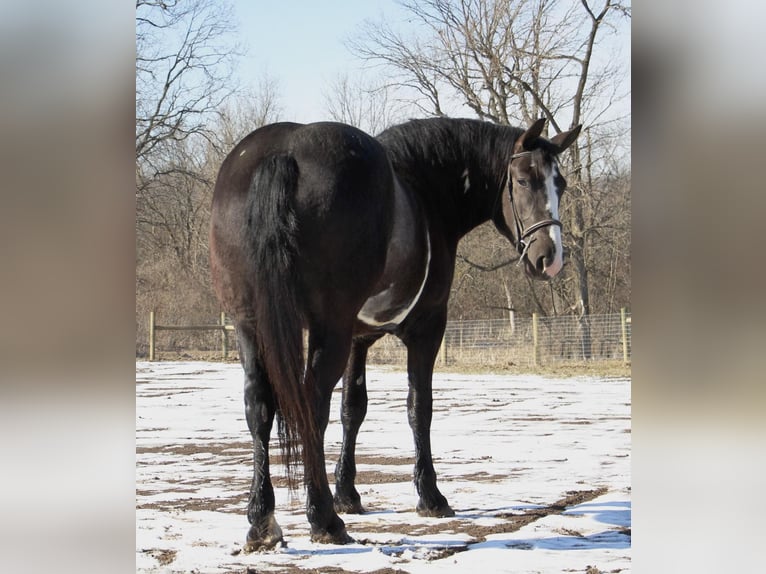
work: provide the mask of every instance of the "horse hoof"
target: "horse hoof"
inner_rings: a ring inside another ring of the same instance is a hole
[[[332,544],[343,545],[353,543],[356,541],[344,531],[342,533],[319,533],[311,535],[311,541],[316,543],[327,544]]]
[[[248,533],[246,542],[242,550],[245,554],[263,550],[268,550],[274,548],[278,545],[285,546],[281,529],[272,515],[270,516],[265,525],[259,527],[252,525]]]
[[[334,508],[337,513],[356,514],[360,515],[366,513],[359,499],[342,498],[337,496],[334,499]]]
[[[433,517],[442,518],[451,517],[455,516],[455,512],[449,505],[445,503],[446,504],[436,507],[429,508],[423,507],[418,507],[417,510],[418,515],[422,517]]]
[[[266,550],[270,550],[278,546],[283,547],[286,545],[281,535],[277,538],[269,537],[263,539],[255,540],[248,539],[242,549],[242,552],[246,554]]]
[[[311,541],[314,542],[324,544],[337,544],[342,545],[356,542],[349,536],[344,526],[341,526],[340,528],[332,532],[327,530],[319,531],[314,532],[312,528]]]

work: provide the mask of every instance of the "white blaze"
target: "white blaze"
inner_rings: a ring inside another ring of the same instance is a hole
[[[549,225],[548,232],[555,246],[555,255],[553,261],[550,266],[545,267],[544,271],[549,277],[553,277],[560,271],[563,266],[563,248],[561,234],[561,228],[557,225]],[[553,161],[551,171],[546,179],[546,183],[547,199],[546,208],[549,212],[552,219],[559,220],[559,197],[556,190],[555,179],[558,174],[557,162]]]

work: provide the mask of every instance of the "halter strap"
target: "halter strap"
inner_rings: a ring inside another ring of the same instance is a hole
[[[527,242],[526,239],[535,232],[545,227],[554,225],[563,228],[562,222],[556,219],[544,219],[533,224],[525,229],[517,210],[513,197],[511,181],[511,164],[513,160],[532,154],[532,151],[524,151],[511,155],[508,165],[507,174],[507,181],[508,193],[513,215],[517,240],[516,248],[520,255],[517,265],[521,265],[527,254],[529,248],[534,240]]]

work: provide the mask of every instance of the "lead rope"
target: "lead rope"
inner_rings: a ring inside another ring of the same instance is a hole
[[[535,240],[535,238],[531,238],[533,239],[527,243],[527,242],[523,240],[521,241],[521,245],[523,245],[523,248],[521,252],[519,260],[517,262],[517,266],[521,266],[524,259],[527,255],[528,250],[531,245]]]

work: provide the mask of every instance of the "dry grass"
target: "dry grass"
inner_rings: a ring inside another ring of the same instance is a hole
[[[526,358],[518,363],[492,354],[474,352],[462,357],[451,359],[445,364],[437,360],[434,372],[453,373],[537,374],[557,378],[564,378],[580,376],[587,376],[617,378],[631,378],[631,365],[615,360],[597,360],[589,361],[563,360],[547,362],[534,366]],[[159,352],[159,359],[165,361],[206,361],[239,363],[237,350],[231,351],[224,362],[220,351],[185,351],[181,352],[165,351]],[[403,354],[399,356],[390,356],[382,359],[371,356],[368,362],[369,366],[384,367],[401,370],[406,369],[406,358]]]

